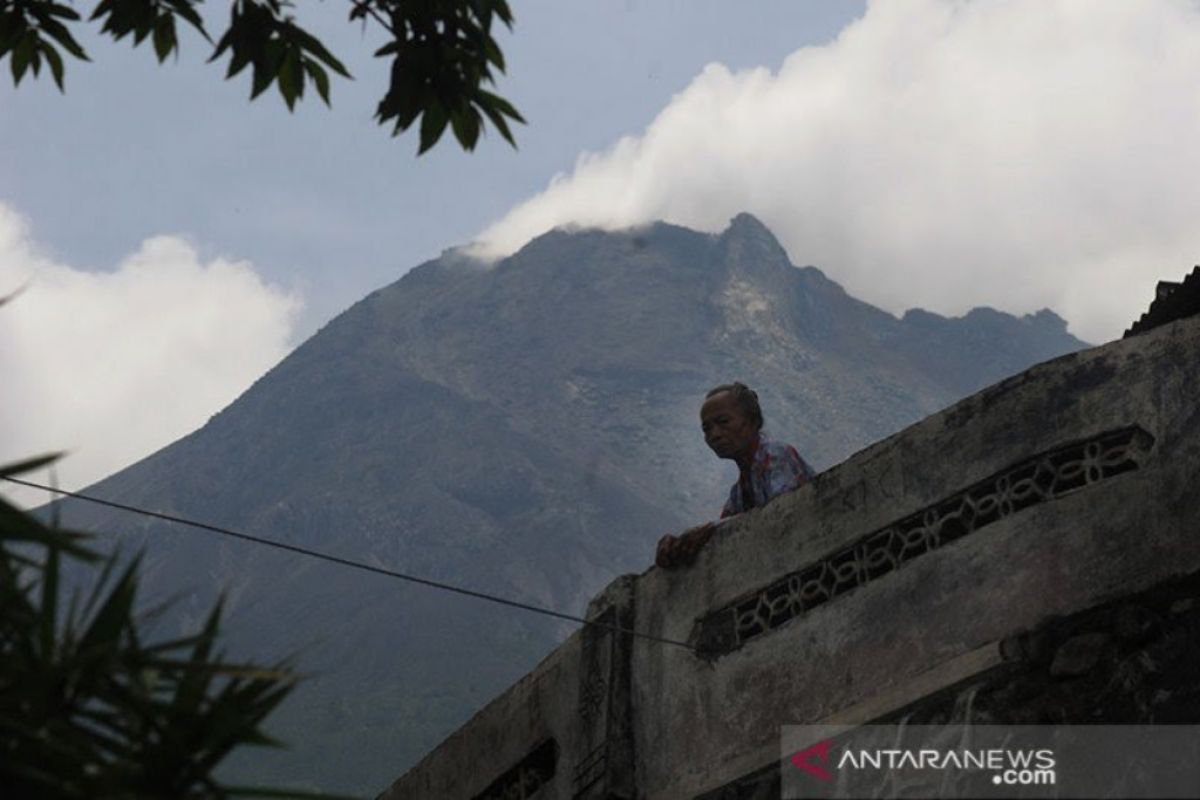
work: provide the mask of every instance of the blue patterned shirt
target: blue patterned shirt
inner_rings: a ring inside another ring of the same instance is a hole
[[[770,441],[765,435],[760,433],[749,468],[741,470],[738,481],[734,483],[721,514],[722,519],[765,505],[777,496],[796,489],[810,482],[814,476],[813,471],[792,445]]]

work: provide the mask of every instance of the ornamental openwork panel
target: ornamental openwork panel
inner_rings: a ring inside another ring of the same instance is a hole
[[[534,748],[519,762],[499,777],[482,793],[476,796],[473,800],[523,800],[534,797],[555,775],[559,753],[557,744],[554,739],[546,739]]]
[[[969,535],[994,522],[1038,504],[1067,495],[1123,473],[1139,469],[1153,446],[1154,438],[1138,426],[1129,426],[1063,445],[1032,456],[920,510],[865,535],[812,564],[802,567],[702,618],[698,624],[698,648],[713,655],[728,652],[857,587],[884,576],[917,557]]]

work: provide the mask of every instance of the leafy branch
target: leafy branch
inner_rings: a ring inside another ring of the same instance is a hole
[[[381,125],[391,125],[393,137],[410,129],[419,120],[419,154],[431,149],[449,126],[462,149],[471,151],[488,121],[510,145],[516,146],[510,123],[526,121],[508,100],[486,89],[506,67],[504,56],[492,32],[496,20],[511,29],[514,19],[507,0],[350,0],[349,20],[378,25],[390,40],[373,54],[390,60],[389,83],[374,115]],[[216,40],[210,62],[229,55],[228,79],[251,67],[251,100],[275,85],[289,110],[293,110],[310,81],[325,104],[330,105],[330,72],[351,80],[350,72],[320,41],[297,23],[290,0],[232,0],[229,26]],[[44,61],[60,90],[64,90],[64,53],[83,61],[90,60],[68,27],[82,21],[75,9],[52,0],[0,0],[0,62],[8,56],[15,85],[30,73],[36,78]],[[130,36],[135,47],[149,38],[159,63],[179,50],[177,20],[181,20],[209,43],[213,42],[197,9],[203,0],[100,0],[88,19],[117,42]]]

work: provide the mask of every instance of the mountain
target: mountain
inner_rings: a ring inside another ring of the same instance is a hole
[[[658,536],[716,516],[734,472],[706,452],[696,414],[705,389],[736,378],[758,389],[771,433],[797,446],[818,470],[994,381],[1040,361],[1084,347],[1049,310],[1020,318],[981,307],[957,319],[914,310],[900,319],[855,299],[815,267],[796,268],[764,225],[743,213],[719,236],[659,223],[627,232],[553,231],[492,266],[449,252],[365,298],[324,327],[203,428],[88,490],[94,494],[578,614],[590,596],[618,574],[648,568]],[[227,640],[231,653],[273,660],[291,651],[308,679],[274,719],[271,728],[292,749],[239,755],[229,767],[236,778],[362,793],[379,791],[501,689],[523,674],[573,627],[554,620],[231,540],[69,502],[64,523],[100,531],[121,531],[124,548],[145,547],[149,599],[179,596],[170,626],[194,626],[220,590],[228,596]]]

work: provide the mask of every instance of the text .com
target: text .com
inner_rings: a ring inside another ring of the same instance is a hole
[[[1056,772],[1052,769],[1042,769],[1038,770],[1026,769],[1007,769],[992,777],[995,785],[1013,786],[1017,785],[1028,786],[1054,785],[1056,781]]]

